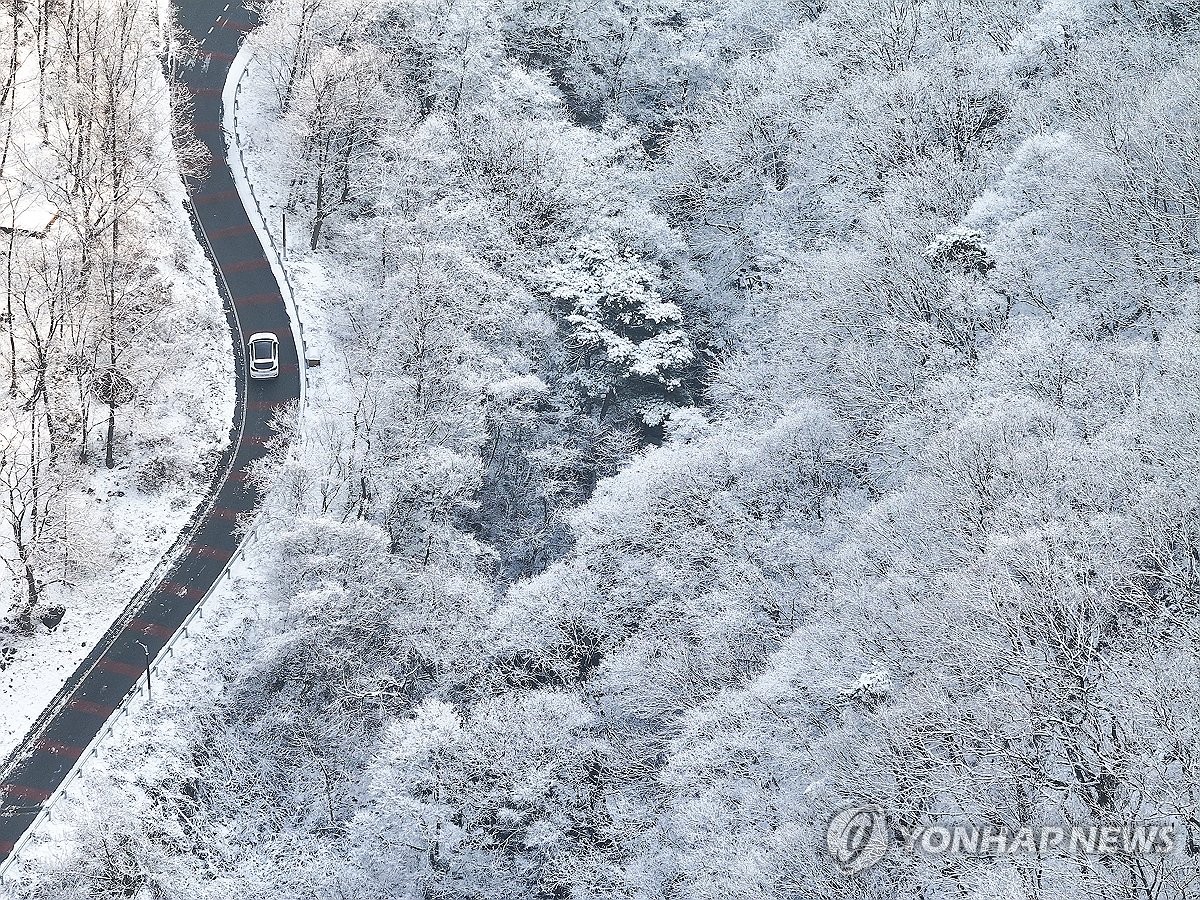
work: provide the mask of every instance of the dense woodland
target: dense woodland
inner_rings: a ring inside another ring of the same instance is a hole
[[[157,495],[168,482],[188,483],[194,475],[201,493],[215,465],[204,427],[187,417],[190,404],[200,417],[212,411],[175,383],[175,366],[188,366],[187,380],[199,387],[214,374],[203,353],[223,323],[218,302],[197,304],[193,295],[200,277],[183,207],[180,175],[196,174],[204,164],[202,149],[186,131],[186,106],[172,102],[162,59],[167,43],[156,4],[140,0],[16,0],[0,9],[0,365],[0,668],[36,634],[56,625],[78,600],[95,601],[94,579],[106,580],[117,563],[137,557],[137,549],[112,546],[112,528],[92,480],[97,470],[127,470],[111,482],[123,494]],[[213,421],[210,430],[223,436],[229,424]],[[170,430],[200,432],[190,440]]]
[[[260,476],[269,490],[252,576],[231,605],[257,611],[183,667],[134,746],[121,748],[55,852],[15,892],[29,898],[463,898],[733,898],[1181,898],[1200,874],[1194,857],[927,857],[899,849],[859,876],[840,873],[824,846],[828,817],[848,803],[877,803],[903,824],[946,818],[1016,826],[1195,818],[1200,789],[1200,272],[1200,8],[1162,0],[267,0],[254,42],[273,97],[274,171],[307,243],[295,253],[323,271],[333,292],[321,394]]]

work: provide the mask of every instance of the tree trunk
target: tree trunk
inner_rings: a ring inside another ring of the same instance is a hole
[[[310,250],[314,252],[317,248],[325,214],[325,179],[323,171],[319,171],[316,184],[315,208],[311,235]]]
[[[107,432],[105,462],[106,467],[111,470],[115,467],[115,463],[113,450],[115,426],[115,406],[111,402],[108,406],[109,410]]]

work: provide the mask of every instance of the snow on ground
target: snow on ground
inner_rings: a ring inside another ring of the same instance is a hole
[[[231,165],[239,184],[251,183],[260,210],[249,214],[264,221],[270,241],[282,258],[302,325],[305,357],[320,359],[320,366],[306,369],[306,418],[310,422],[350,406],[353,402],[345,364],[329,332],[329,323],[345,317],[337,307],[343,292],[330,289],[335,282],[338,260],[308,249],[310,220],[298,211],[287,215],[286,256],[281,252],[285,246],[284,223],[280,210],[285,206],[295,163],[282,149],[290,144],[281,134],[271,84],[262,64],[254,59],[255,36],[251,35],[234,70],[243,72],[238,90],[237,141],[244,170],[240,168],[236,154]]]
[[[111,791],[96,792],[95,784],[115,785],[121,780],[111,775],[138,766],[143,781],[152,783],[170,776],[181,781],[193,776],[191,757],[184,750],[186,740],[176,727],[197,694],[206,691],[214,695],[221,689],[214,674],[222,669],[212,659],[228,652],[233,635],[253,626],[266,612],[242,601],[251,592],[253,561],[235,560],[228,575],[204,602],[203,615],[193,620],[188,630],[189,640],[182,641],[156,666],[149,697],[144,691],[134,696],[123,713],[110,720],[111,734],[98,745],[96,754],[58,798],[51,817],[43,820],[6,875],[6,881],[20,885],[48,861],[58,858],[74,843],[87,840],[89,833],[83,826],[116,814],[133,819],[146,814],[144,796],[125,793],[119,798],[124,804],[115,810]],[[144,754],[144,748],[150,743],[163,752]],[[0,897],[12,896],[0,882]]]
[[[116,469],[106,470],[103,461],[103,421],[97,423],[81,488],[69,504],[75,527],[89,544],[89,564],[71,587],[49,587],[41,607],[63,605],[67,612],[58,627],[29,635],[0,633],[0,759],[12,751],[36,717],[160,563],[207,492],[230,433],[235,395],[231,338],[211,267],[193,234],[178,173],[168,172],[163,174],[159,199],[145,223],[162,241],[145,249],[170,286],[170,298],[147,338],[147,352],[132,360],[134,381],[139,387],[135,401],[118,411]]]
[[[176,285],[192,309],[167,353],[180,368],[162,378],[147,405],[147,417],[128,435],[128,460],[110,472],[101,466],[90,477],[79,498],[99,540],[97,571],[72,589],[52,588],[46,603],[62,603],[68,610],[58,628],[28,636],[0,635],[0,645],[12,648],[17,654],[0,674],[0,756],[7,755],[164,557],[206,493],[229,434],[234,396],[231,347],[214,285],[205,286],[194,273]]]
[[[276,116],[271,84],[262,65],[254,59],[255,40],[252,35],[244,52],[249,56],[238,88],[237,137],[245,170],[238,170],[235,156],[235,175],[245,174],[253,184],[256,197],[272,243],[279,251],[285,246],[284,223],[280,210],[285,206],[294,163],[279,149],[289,144],[280,134],[281,125]],[[328,366],[327,353],[332,347],[327,334],[327,324],[338,311],[331,308],[328,275],[321,254],[308,251],[309,224],[308,217],[296,212],[288,215],[286,242],[287,253],[283,260],[304,327],[304,338],[309,355],[323,358],[322,367]],[[314,381],[330,382],[329,378],[317,378],[327,372],[309,371],[309,387]]]
[[[200,680],[219,668],[203,664],[210,654],[222,654],[227,645],[221,640],[266,615],[266,610],[247,608],[241,598],[258,593],[246,587],[254,568],[254,541],[246,547],[246,557],[235,562],[227,578],[206,599],[202,617],[193,621],[189,640],[180,643],[172,657],[161,661],[154,675],[152,705],[140,694],[112,724],[113,734],[100,744],[99,754],[57,802],[53,819],[43,822],[16,864],[16,874],[39,859],[62,853],[63,842],[79,838],[78,824],[99,818],[95,803],[108,803],[112,797],[92,798],[86,783],[111,767],[146,765],[145,778],[155,779],[154,765],[187,765],[186,760],[168,753],[129,759],[130,748],[145,746],[138,737],[153,731],[155,746],[166,747],[180,739],[169,724],[178,718],[178,708],[192,704]],[[205,279],[188,279],[192,311],[211,309],[216,329],[193,322],[205,333],[209,364],[193,359],[204,373],[196,378],[196,369],[177,372],[176,389],[194,388],[225,411],[219,429],[201,430],[179,418],[195,415],[194,396],[187,404],[164,402],[158,412],[163,418],[156,430],[194,441],[195,455],[218,451],[231,415],[233,391],[223,314],[216,305],[200,303],[203,290],[214,290],[209,271]],[[97,473],[96,500],[114,522],[124,522],[127,536],[140,518],[143,540],[156,536],[165,550],[199,497],[179,488],[155,499],[128,492],[128,479],[118,469],[107,483],[99,483],[105,473]],[[63,629],[48,638],[40,659],[52,661],[47,667],[24,666],[22,678],[0,677],[0,698],[9,699],[18,683],[30,699],[4,712],[2,728],[9,731],[8,720],[27,722],[42,708],[78,660],[107,626],[108,618],[94,617],[95,631],[91,637]],[[253,68],[243,82],[239,131],[255,189],[261,202],[281,204],[286,190],[286,168],[270,152],[272,130],[277,127],[270,113],[266,82],[255,82]],[[304,247],[290,254],[285,264],[299,305],[309,355],[320,357],[329,347],[326,337],[329,285],[324,265]],[[344,383],[337,359],[327,356],[319,369],[309,370],[309,406],[318,413],[336,404]],[[140,566],[122,571],[124,594],[114,585],[109,593],[116,597],[131,595],[154,565],[157,554],[142,553]],[[267,222],[277,247],[282,247],[281,221]],[[191,349],[196,358],[203,355],[199,343]],[[165,508],[173,503],[181,504],[178,510]],[[126,496],[109,495],[123,489]]]

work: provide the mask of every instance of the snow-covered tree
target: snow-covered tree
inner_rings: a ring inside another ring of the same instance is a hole
[[[544,275],[545,290],[565,309],[571,337],[583,356],[582,366],[589,367],[591,354],[599,352],[602,370],[609,377],[601,419],[617,385],[623,382],[671,391],[680,387],[683,376],[695,358],[689,337],[682,327],[683,312],[679,306],[661,297],[653,272],[630,250],[621,250],[613,238],[597,234],[577,244],[571,259],[550,269]]]

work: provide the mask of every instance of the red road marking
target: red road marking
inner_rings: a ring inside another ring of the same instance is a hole
[[[204,596],[204,591],[190,586],[167,580],[160,583],[159,590],[170,593],[177,597],[198,600]]]
[[[193,554],[199,558],[222,560],[230,559],[233,555],[233,551],[221,548],[205,546],[197,546],[193,548]]]
[[[254,305],[266,303],[278,303],[282,304],[283,300],[280,294],[276,292],[274,293],[269,292],[250,295],[236,300],[240,304],[245,304]]]
[[[84,748],[60,742],[43,739],[35,743],[36,752],[78,758],[84,753]],[[43,789],[10,784],[3,787],[5,796],[41,803],[50,797],[52,792]],[[143,673],[141,667],[102,657],[95,666],[98,670],[137,678]],[[72,700],[66,705],[71,710],[104,718],[109,717],[116,708],[81,700]],[[170,637],[171,631],[163,626],[140,619],[134,619],[129,626],[147,636]],[[191,203],[218,203],[239,199],[237,190],[194,195]],[[252,233],[255,229],[250,224],[219,229],[209,236],[212,240]],[[160,587],[182,596],[204,595],[199,589],[164,581]],[[244,271],[266,267],[268,261],[261,259],[232,264],[226,271]],[[244,32],[252,30],[254,26],[220,17],[215,24],[219,27]],[[196,555],[218,558],[233,556],[231,551],[208,547],[195,547]],[[244,303],[283,302],[279,293],[253,295],[243,299]],[[215,517],[238,519],[243,512],[216,506],[211,512]],[[216,88],[193,88],[192,96],[220,96],[223,90]],[[212,51],[206,54],[210,60],[233,62],[234,54]],[[216,131],[222,127],[218,122],[203,122],[194,124],[196,131]],[[10,855],[16,846],[14,841],[0,840],[0,857]],[[256,410],[275,410],[276,404],[254,400],[249,407]],[[230,472],[229,480],[245,481],[245,472]],[[297,365],[284,365],[283,371],[298,371]],[[250,443],[263,444],[263,438],[250,437]]]
[[[284,404],[283,402],[275,402],[263,400],[252,400],[247,402],[246,406],[249,411],[260,412],[271,412],[282,409]]]
[[[132,678],[139,678],[143,673],[143,669],[134,665],[105,658],[103,658],[97,662],[96,667],[99,670]]]
[[[242,32],[248,32],[253,30],[253,26],[248,23],[241,23],[219,16],[216,22],[216,26],[228,29],[235,30]]]
[[[129,624],[130,628],[145,636],[168,640],[174,632],[169,628],[141,618],[133,618]]]
[[[208,193],[202,193],[193,195],[192,200],[193,204],[204,203],[214,203],[225,202],[239,198],[236,190]]]
[[[241,261],[221,266],[222,270],[227,273],[237,273],[261,269],[268,268],[269,264],[265,257],[259,257],[259,258]]]
[[[232,470],[228,475],[226,479],[227,482],[238,483],[245,483],[249,477],[248,473],[243,470],[240,469],[236,470]]]
[[[48,800],[53,792],[44,789],[13,784],[8,784],[3,787],[5,798],[13,797],[40,804]]]
[[[83,754],[84,748],[58,742],[42,739],[37,742],[36,747],[36,752],[44,752],[59,756],[66,756],[77,759]]]
[[[217,240],[254,233],[254,226],[248,223],[244,225],[230,226],[225,228],[217,229],[207,233],[209,240]]]
[[[116,707],[82,700],[72,700],[67,705],[69,709],[89,715],[92,715],[106,720],[116,711]]]

